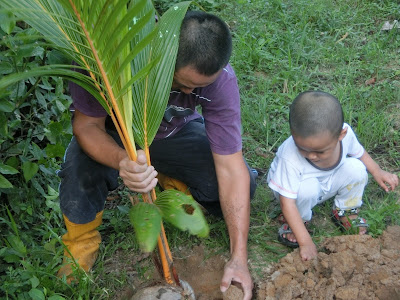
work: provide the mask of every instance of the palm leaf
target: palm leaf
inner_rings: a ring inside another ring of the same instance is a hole
[[[200,237],[207,237],[209,233],[209,228],[206,220],[198,203],[194,200],[192,196],[187,195],[178,190],[164,190],[158,197],[155,203],[162,213],[163,220],[167,221],[183,231],[189,231],[190,234],[199,236]]]
[[[48,42],[67,55],[89,74],[89,78],[85,78],[78,73],[66,72],[70,66],[54,66],[20,74],[15,74],[0,80],[0,89],[17,80],[34,75],[59,75],[76,82],[87,90],[94,96],[113,118],[122,140],[131,158],[135,160],[135,139],[142,148],[148,147],[155,135],[166,105],[172,79],[177,50],[180,25],[190,2],[177,4],[164,15],[157,26],[154,21],[155,11],[150,0],[128,1],[124,0],[0,0],[1,11],[8,13],[12,12],[17,18],[24,21],[41,33]]]
[[[149,252],[153,251],[157,244],[157,240],[160,234],[161,230],[161,224],[162,220],[160,212],[156,205],[141,202],[133,206],[132,207],[129,212],[130,221],[134,228],[136,234],[140,249],[145,252]]]
[[[175,5],[168,10],[162,17],[159,24],[158,36],[154,39],[152,44],[143,51],[146,58],[150,60],[160,57],[160,60],[150,72],[144,81],[138,81],[133,84],[133,88],[134,108],[133,112],[134,118],[133,126],[135,134],[135,140],[144,149],[148,148],[155,136],[162,118],[169,95],[175,65],[170,63],[171,60],[175,61],[178,49],[179,35],[181,21],[186,13],[187,9],[191,2],[184,2]],[[147,63],[145,59],[141,60],[134,60],[132,68],[134,72],[143,68],[143,64]],[[147,127],[145,131],[140,130],[143,126]],[[164,89],[167,84],[168,88]],[[178,18],[180,22],[176,22]],[[138,100],[143,99],[143,101]]]
[[[173,76],[178,47],[180,24],[191,2],[187,2],[176,4],[164,14],[156,26],[154,18],[156,12],[150,0],[18,0],[0,0],[0,13],[7,15],[11,12],[20,20],[24,21],[37,30],[50,45],[62,52],[79,65],[78,69],[88,72],[89,76],[70,70],[73,66],[57,65],[47,66],[0,78],[0,92],[11,84],[32,76],[58,75],[75,82],[91,93],[111,116],[129,157],[135,161],[136,157],[135,141],[146,151],[148,162],[150,163],[148,148],[154,138],[162,118],[167,103]],[[166,281],[172,283],[170,270],[173,260],[161,225],[161,234],[158,240]],[[199,228],[195,229],[196,234],[205,235]],[[152,239],[147,249],[154,247],[154,239]],[[153,189],[153,199],[155,194]]]

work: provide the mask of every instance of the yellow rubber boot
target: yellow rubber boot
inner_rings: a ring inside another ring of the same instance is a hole
[[[67,233],[63,235],[62,240],[65,245],[69,250],[65,249],[63,264],[58,273],[58,277],[66,276],[68,283],[76,279],[72,275],[73,271],[73,267],[75,264],[71,256],[72,255],[79,267],[87,273],[93,266],[97,257],[101,238],[100,233],[95,229],[102,224],[103,211],[97,213],[95,220],[85,224],[76,224],[72,222],[64,215],[63,215],[65,223],[67,229]]]
[[[191,196],[191,194],[187,185],[181,181],[167,176],[163,174],[159,173],[157,176],[158,180],[158,182],[163,189],[165,190],[170,189],[174,189],[182,192],[186,194]]]
[[[165,190],[170,189],[174,189],[182,192],[189,196],[193,197],[187,185],[181,181],[167,176],[161,173],[158,173],[157,178],[158,178],[158,182],[163,189]],[[207,210],[198,202],[197,202],[203,212],[203,213],[207,213]]]

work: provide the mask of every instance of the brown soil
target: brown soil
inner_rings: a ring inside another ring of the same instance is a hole
[[[262,300],[282,299],[286,300],[295,299],[346,299],[371,300],[378,299],[393,300],[400,299],[400,226],[390,226],[380,237],[343,235],[326,239],[322,245],[316,259],[306,262],[302,262],[297,249],[287,255],[278,262],[271,265],[255,284],[253,299]],[[181,253],[174,253],[176,268],[181,278],[188,282],[194,290],[198,300],[206,300],[227,299],[232,300],[241,299],[242,295],[241,291],[233,286],[224,296],[219,290],[219,285],[227,257],[221,254],[205,257],[204,248],[199,246],[192,249],[188,254],[187,249]],[[186,257],[181,256],[184,252]]]
[[[222,294],[219,289],[220,282],[223,274],[223,270],[224,266],[227,261],[227,258],[221,255],[216,255],[206,258],[203,247],[199,246],[192,249],[192,253],[187,253],[185,250],[186,257],[179,256],[173,260],[179,273],[179,276],[190,284],[196,293],[196,300],[205,300],[222,299]]]
[[[302,262],[297,249],[283,258],[279,263],[275,264],[263,282],[258,285],[257,299],[347,299],[370,300],[379,299],[391,300],[400,299],[400,226],[393,226],[388,228],[381,237],[375,239],[370,236],[339,236],[326,239],[322,246],[323,252],[319,252],[316,259],[308,262]]]

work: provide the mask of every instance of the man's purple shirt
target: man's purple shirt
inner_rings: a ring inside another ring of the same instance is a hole
[[[240,107],[240,99],[236,76],[231,66],[228,64],[223,70],[215,82],[205,87],[197,88],[193,90],[190,94],[186,94],[179,91],[171,91],[170,96],[164,116],[154,140],[165,138],[172,136],[191,120],[201,117],[197,111],[196,106],[200,105],[205,124],[206,133],[210,142],[211,149],[214,153],[222,155],[227,155],[235,153],[242,149]],[[93,117],[106,117],[107,113],[94,97],[89,93],[78,85],[70,83],[70,91],[73,101],[73,107],[77,109],[84,114]]]

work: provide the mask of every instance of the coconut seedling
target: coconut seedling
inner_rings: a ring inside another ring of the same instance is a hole
[[[177,3],[155,21],[156,12],[151,0],[0,0],[0,9],[4,16],[8,16],[7,22],[24,21],[37,31],[37,35],[30,38],[36,38],[38,46],[49,47],[59,50],[71,61],[71,65],[49,65],[6,76],[0,80],[0,90],[2,94],[8,93],[18,81],[40,76],[61,76],[80,85],[93,95],[110,115],[130,159],[136,160],[136,144],[145,151],[148,164],[151,164],[149,148],[156,134],[167,104],[173,76],[178,46],[180,25],[191,2]],[[154,190],[142,196],[144,201],[132,207],[129,215],[142,251],[151,252],[158,245],[165,280],[170,284],[181,284],[174,270],[172,257],[162,224],[163,219],[182,229],[202,237],[207,236],[209,229],[200,208],[193,198],[178,191],[165,191],[157,196]],[[27,38],[14,35],[15,39]],[[79,69],[84,72],[77,72],[73,69]]]

